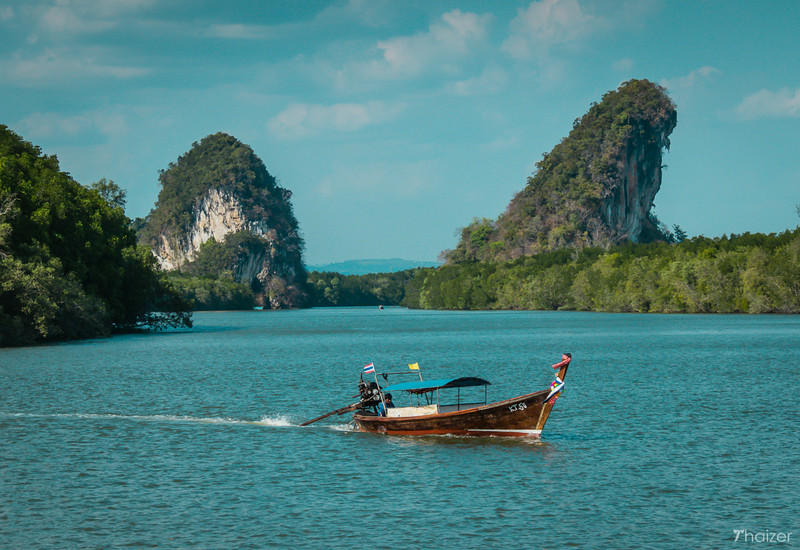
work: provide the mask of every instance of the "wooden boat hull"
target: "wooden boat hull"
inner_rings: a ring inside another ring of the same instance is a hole
[[[539,438],[554,404],[545,401],[550,391],[544,390],[537,392],[474,408],[446,413],[406,417],[383,417],[359,411],[354,416],[354,422],[360,431],[394,435],[414,435],[447,434],[466,436],[486,436]]]

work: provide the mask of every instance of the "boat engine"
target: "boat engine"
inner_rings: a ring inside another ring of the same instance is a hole
[[[361,399],[359,404],[362,408],[366,408],[378,405],[381,401],[380,392],[380,388],[376,382],[366,382],[362,381],[358,383],[359,394]]]

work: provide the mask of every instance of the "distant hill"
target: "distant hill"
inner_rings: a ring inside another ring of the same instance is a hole
[[[360,275],[372,273],[392,273],[420,267],[436,267],[440,265],[438,262],[414,261],[396,258],[391,259],[373,259],[351,260],[327,264],[307,265],[307,271],[330,272],[339,273],[345,275]]]

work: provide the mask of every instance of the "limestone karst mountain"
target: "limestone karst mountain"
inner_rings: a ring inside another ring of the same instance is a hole
[[[592,105],[587,113],[575,121],[571,132],[537,163],[537,171],[528,179],[526,187],[514,197],[505,211],[497,220],[477,219],[463,230],[456,249],[444,253],[450,263],[480,260],[507,260],[565,247],[608,246],[626,241],[647,242],[664,238],[665,234],[652,212],[653,200],[661,185],[663,148],[669,149],[669,137],[677,122],[675,106],[663,88],[646,80],[631,80],[604,95],[601,103]]]
[[[302,260],[303,244],[290,202],[291,192],[279,186],[262,161],[248,145],[225,133],[216,133],[203,139],[160,174],[161,189],[156,206],[142,222],[139,231],[139,241],[150,246],[161,267],[166,270],[199,271],[214,277],[228,277],[251,286],[257,305],[270,308],[301,307],[307,303],[306,274]]]

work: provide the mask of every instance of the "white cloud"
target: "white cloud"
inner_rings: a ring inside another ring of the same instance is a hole
[[[487,95],[496,93],[504,89],[509,84],[509,78],[506,72],[502,68],[494,66],[487,68],[477,77],[456,82],[453,87],[453,90],[456,95],[468,96],[475,95]]]
[[[441,185],[440,171],[435,162],[427,160],[404,162],[383,162],[354,165],[337,164],[330,168],[330,173],[322,178],[314,191],[325,197],[348,195],[363,197],[368,196],[376,196],[384,200],[393,198],[399,200],[414,198]]]
[[[678,92],[689,89],[705,81],[711,80],[716,75],[723,74],[720,70],[710,66],[704,66],[692,71],[688,75],[679,77],[672,79],[662,79],[660,84],[669,91],[674,92]]]
[[[490,142],[481,145],[481,150],[492,152],[503,151],[515,148],[519,146],[520,140],[518,136],[510,136],[508,137],[502,136],[496,138]]]
[[[45,12],[40,20],[40,25],[44,30],[48,32],[80,34],[95,33],[110,30],[116,26],[115,21],[105,20],[100,20],[77,13],[71,7],[63,5],[57,5],[52,7]]]
[[[442,15],[441,21],[431,25],[427,31],[416,35],[391,38],[377,43],[377,48],[382,51],[382,59],[371,64],[373,76],[394,77],[407,77],[416,76],[432,68],[438,68],[455,62],[467,55],[472,45],[484,39],[491,16],[471,13],[464,13],[459,10],[453,10]]]
[[[612,66],[613,70],[619,72],[627,72],[633,69],[634,64],[634,60],[630,58],[622,58],[615,61]]]
[[[793,91],[787,87],[775,92],[764,89],[748,96],[736,107],[735,112],[740,118],[749,120],[760,118],[795,118],[800,117],[800,88]]]
[[[86,52],[80,55],[63,51],[48,50],[36,57],[26,59],[16,58],[0,62],[0,71],[4,73],[9,80],[25,85],[53,84],[68,82],[75,83],[81,79],[102,77],[106,78],[125,79],[137,78],[149,74],[150,70],[145,68],[114,65],[104,63],[98,59],[101,54]]]
[[[328,132],[343,133],[354,132],[368,126],[383,123],[396,117],[404,107],[399,104],[388,104],[384,102],[373,101],[364,104],[350,103],[342,103],[331,105],[293,103],[267,122],[267,128],[273,136],[279,139],[296,139]]]
[[[351,24],[355,21],[359,24],[374,28],[391,25],[396,12],[404,9],[402,5],[392,0],[349,0],[346,4],[334,3],[322,10],[315,19],[338,25],[345,24]]]
[[[234,24],[216,24],[210,26],[205,33],[205,36],[228,39],[261,39],[273,37],[274,33],[272,27],[260,25]]]
[[[14,10],[12,6],[0,6],[0,22],[8,21],[14,18],[15,14]]]
[[[359,35],[359,27],[375,28],[391,24],[396,12],[404,9],[392,0],[350,0],[346,3],[336,2],[322,9],[310,18],[270,24],[231,23],[213,24],[200,31],[203,36],[227,39],[270,39],[291,41],[298,45],[298,37],[313,36],[315,43],[331,29],[348,29],[345,34]]]
[[[487,14],[466,13],[456,9],[441,15],[423,31],[413,35],[393,37],[378,41],[358,59],[352,58],[343,63],[332,63],[317,59],[320,74],[330,75],[326,82],[333,82],[336,90],[345,94],[355,89],[362,92],[383,89],[386,83],[430,77],[431,82],[462,79],[474,69],[474,65],[486,56],[488,51],[487,35],[492,16]]]
[[[524,60],[536,56],[544,55],[554,45],[576,42],[604,27],[605,23],[602,19],[585,13],[576,0],[542,0],[532,2],[527,9],[519,9],[516,18],[511,21],[509,37],[503,42],[502,49],[515,58]]]
[[[127,125],[125,117],[119,113],[95,111],[90,111],[79,115],[65,116],[53,113],[34,113],[21,120],[19,124],[25,133],[39,139],[48,138],[53,136],[70,138],[93,132],[98,132],[107,136],[117,136],[127,133]]]
[[[77,34],[90,34],[108,31],[120,25],[120,18],[143,10],[152,6],[155,0],[58,0],[55,5],[45,10],[39,21],[39,25],[43,31],[50,33]]]
[[[144,11],[157,4],[156,0],[73,0],[74,3],[79,3],[86,6],[86,10],[95,13],[101,17],[117,17],[128,14],[137,12]]]

